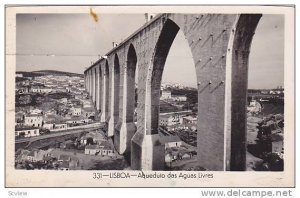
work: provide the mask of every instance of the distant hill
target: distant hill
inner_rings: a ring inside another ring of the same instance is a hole
[[[67,72],[52,70],[38,70],[40,71],[25,72],[19,71],[15,73],[18,74],[22,74],[24,78],[25,77],[34,77],[47,75],[62,76],[68,76],[72,77],[73,76],[84,77],[84,75],[82,74]]]

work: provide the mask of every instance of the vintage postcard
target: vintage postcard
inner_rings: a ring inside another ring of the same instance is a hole
[[[6,75],[6,129],[5,134],[6,162],[6,187],[295,187],[294,75],[294,29],[294,6],[99,6],[21,6],[7,5],[5,9]]]

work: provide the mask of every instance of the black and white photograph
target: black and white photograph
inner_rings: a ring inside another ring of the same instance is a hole
[[[122,186],[126,178],[126,186],[137,186],[141,177],[144,186],[174,186],[179,185],[194,186],[209,185],[258,186],[292,186],[294,182],[294,39],[294,7],[284,6],[271,7],[255,6],[251,9],[237,6],[230,13],[230,7],[214,6],[178,7],[120,6],[115,8],[107,6],[42,6],[16,7],[6,7],[6,159],[7,185],[20,187],[33,186],[55,186],[63,182],[48,178],[63,175],[77,177],[73,184],[69,180],[67,186],[78,186],[77,182],[84,182],[86,186]],[[231,174],[241,175],[232,177],[232,184],[225,184],[224,177],[230,180]],[[261,175],[267,175],[259,182],[254,177]],[[157,182],[152,181],[147,184],[147,178],[162,180]],[[19,173],[25,177],[12,178]],[[79,181],[81,173],[87,175]],[[174,185],[171,180],[181,180]],[[36,178],[28,180],[29,175]],[[249,181],[242,179],[249,176]],[[43,179],[48,181],[41,185]]]

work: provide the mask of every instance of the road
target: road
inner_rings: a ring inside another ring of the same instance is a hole
[[[58,132],[54,132],[49,134],[32,137],[26,138],[16,139],[15,142],[17,145],[18,143],[33,142],[39,140],[50,138],[67,135],[72,134],[80,133],[85,132],[89,132],[89,131],[98,129],[104,126],[104,124],[100,124],[100,123],[96,125],[91,125],[93,126],[89,127],[86,126],[82,128],[70,129],[64,131]]]

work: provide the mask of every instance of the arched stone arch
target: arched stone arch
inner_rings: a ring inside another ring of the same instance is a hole
[[[95,103],[95,72],[93,67],[91,70],[92,84],[92,89],[91,94],[92,92],[91,96],[92,95],[93,106]]]
[[[105,100],[105,107],[106,115],[105,120],[107,123],[108,119],[107,121],[109,114],[109,91],[110,93],[109,84],[109,73],[110,73],[109,69],[109,65],[107,59],[105,62],[105,71],[104,69],[105,74],[104,72],[105,78],[105,92],[106,90],[105,97],[106,95]]]
[[[87,88],[87,78],[86,71],[84,71],[84,85],[85,91]]]
[[[94,105],[97,109],[97,99],[98,95],[97,97],[98,93],[98,82],[97,84],[98,78],[97,72],[97,68],[96,66],[93,68],[94,72],[94,97],[93,95],[94,101]]]
[[[111,91],[110,114],[111,112],[110,119],[108,125],[108,136],[110,137],[114,135],[115,128],[117,123],[119,119],[119,105],[120,85],[120,64],[119,59],[117,53],[114,55],[113,68],[111,72]]]
[[[229,108],[225,106],[225,83],[227,94],[229,89],[234,83],[236,91],[230,89],[230,94],[235,94],[239,89],[239,82],[245,84],[247,80],[245,76],[237,81],[227,84],[229,71],[238,78],[243,75],[247,75],[244,69],[238,69],[235,71],[234,67],[240,68],[243,64],[247,64],[248,56],[243,52],[238,56],[233,56],[232,64],[234,68],[228,69],[228,48],[232,48],[230,42],[231,31],[237,29],[241,36],[235,38],[233,44],[242,51],[247,50],[248,42],[253,38],[244,34],[253,34],[251,27],[256,26],[260,15],[250,15],[250,19],[242,15],[167,15],[164,17],[164,23],[157,42],[152,60],[149,65],[146,83],[145,98],[145,128],[144,134],[137,134],[133,137],[132,144],[132,165],[133,169],[158,169],[162,168],[164,160],[163,155],[164,151],[157,135],[159,114],[159,90],[163,67],[168,53],[174,39],[179,29],[182,29],[184,34],[188,41],[192,54],[196,70],[198,85],[198,113],[198,124],[197,128],[198,132],[197,136],[198,152],[198,165],[209,170],[244,170],[244,166],[245,162],[241,156],[245,156],[245,149],[238,152],[238,148],[245,147],[245,141],[240,142],[246,134],[245,125],[245,114],[239,118],[237,117],[240,112],[244,113],[247,87],[242,93],[235,102],[236,104],[240,98],[244,101],[241,104],[236,106],[236,114],[234,109],[229,113],[224,110]],[[229,133],[227,126],[229,121],[231,126],[242,125],[238,127],[235,126],[237,130]],[[242,36],[246,36],[247,42],[242,42],[243,38]],[[230,97],[230,104],[234,104]],[[230,118],[235,115],[235,119]],[[242,159],[242,163],[237,161]],[[227,139],[231,140],[229,143]],[[240,168],[233,168],[236,166]]]
[[[145,134],[140,134],[136,133],[132,140],[132,148],[131,165],[133,169],[155,170],[159,170],[163,169],[164,163],[164,146],[159,140],[158,132],[159,124],[159,110],[160,88],[162,76],[163,71],[167,56],[171,46],[180,28],[171,19],[167,19],[164,24],[154,50],[154,54],[151,60],[148,71],[146,82],[145,105],[144,113],[145,119]]]
[[[130,146],[131,140],[136,130],[136,126],[133,119],[134,118],[135,88],[135,73],[137,65],[137,56],[136,51],[133,44],[129,44],[126,56],[126,61],[125,65],[123,69],[121,87],[122,89],[120,93],[120,106],[121,104],[120,110],[119,121],[115,129],[114,143],[117,150],[120,154],[126,154],[129,158],[130,152]]]
[[[127,88],[128,86],[127,93],[127,97],[129,97],[127,100],[126,118],[126,122],[133,122],[134,114],[135,88],[135,78],[137,63],[137,55],[135,49],[132,44],[131,44],[128,51],[127,58]],[[133,99],[132,97],[133,95]]]
[[[88,75],[88,71],[86,69],[85,74],[85,80],[86,90],[88,93],[89,87]]]
[[[103,99],[102,101],[103,94],[102,89],[103,91],[103,87],[102,84],[103,86],[102,73],[101,65],[99,62],[98,68],[98,72],[99,70],[98,75],[98,77],[99,81],[98,79],[99,91],[99,96],[98,100],[99,104],[99,110],[98,108],[99,112],[103,113],[102,112],[102,107],[103,109],[102,103]]]
[[[101,80],[101,73],[100,64],[97,64],[96,67],[96,88],[97,86],[96,91],[96,110],[99,111],[100,111],[101,107],[101,82],[100,84]]]
[[[89,93],[91,99],[92,97],[92,73],[90,69],[89,71]]]

